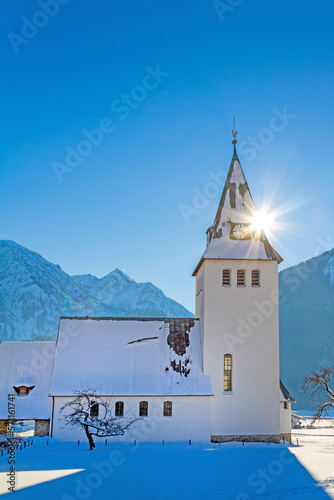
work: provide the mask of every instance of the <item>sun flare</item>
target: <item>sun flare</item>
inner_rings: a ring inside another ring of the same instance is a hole
[[[275,218],[274,214],[264,211],[259,211],[261,212],[256,212],[252,215],[251,220],[252,228],[256,233],[260,233],[262,232],[267,233],[273,230],[275,224],[274,220]]]

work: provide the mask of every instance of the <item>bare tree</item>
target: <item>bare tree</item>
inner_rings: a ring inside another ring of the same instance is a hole
[[[328,368],[322,368],[317,372],[312,372],[304,378],[304,381],[302,387],[303,391],[310,394],[310,400],[314,403],[315,414],[311,425],[325,413],[326,415],[328,408],[334,408],[334,390],[330,386],[331,380],[331,375],[334,375],[334,365]]]
[[[97,390],[86,387],[73,390],[73,398],[62,406],[60,410],[63,415],[62,419],[66,426],[83,429],[87,437],[91,450],[95,448],[93,436],[100,437],[119,436],[123,435],[132,427],[134,423],[141,419],[129,414],[121,417],[115,416],[113,401],[109,398],[104,398],[97,395]]]

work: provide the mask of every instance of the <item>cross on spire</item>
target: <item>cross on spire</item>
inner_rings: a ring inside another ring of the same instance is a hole
[[[233,124],[232,135],[234,139],[233,138],[232,144],[235,146],[237,143],[236,137],[238,133],[235,129],[235,115],[233,118]]]

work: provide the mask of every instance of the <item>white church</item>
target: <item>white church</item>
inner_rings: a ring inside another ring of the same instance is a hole
[[[207,246],[193,274],[196,278],[196,318],[140,318],[60,317],[57,342],[0,342],[0,354],[6,376],[1,376],[0,433],[5,432],[8,421],[6,395],[16,390],[16,419],[35,420],[35,435],[47,435],[64,441],[85,440],[84,431],[65,427],[60,408],[72,398],[74,389],[87,385],[95,390],[97,395],[112,400],[117,418],[130,414],[141,418],[124,436],[112,437],[112,441],[182,441],[221,442],[234,440],[279,442],[281,438],[289,439],[291,435],[291,405],[293,398],[280,380],[279,367],[278,264],[283,260],[270,244],[263,231],[254,226],[255,207],[236,150],[236,139],[234,134],[234,153],[214,222],[207,231]]]

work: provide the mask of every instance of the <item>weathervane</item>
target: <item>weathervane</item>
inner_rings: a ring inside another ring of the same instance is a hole
[[[238,133],[235,129],[235,117],[233,117],[233,124],[232,135],[234,139],[232,142],[232,144],[236,145],[237,143],[236,137]]]

